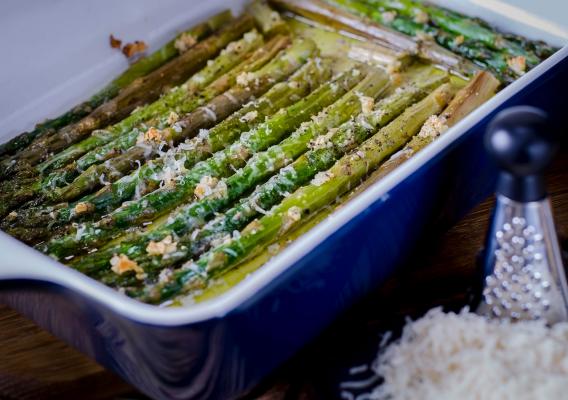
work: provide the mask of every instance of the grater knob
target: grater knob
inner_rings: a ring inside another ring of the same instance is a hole
[[[520,106],[505,110],[498,114],[489,125],[485,139],[485,146],[487,150],[501,169],[498,180],[496,192],[518,202],[527,202],[541,200],[546,196],[544,182],[542,174],[551,162],[558,148],[558,141],[545,112],[536,108],[527,106]]]
[[[544,112],[536,108],[523,106],[508,109],[498,114],[490,124],[485,137],[485,144],[488,152],[500,168],[496,191],[496,202],[493,218],[487,239],[484,266],[485,279],[482,300],[478,312],[493,318],[517,320],[522,319],[529,320],[544,319],[550,323],[568,319],[568,290],[549,200],[546,196],[543,173],[552,160],[558,146],[554,133]]]

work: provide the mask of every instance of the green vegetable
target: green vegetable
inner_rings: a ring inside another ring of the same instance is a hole
[[[36,167],[43,174],[52,170],[63,167],[72,161],[83,155],[72,167],[77,170],[83,170],[94,164],[105,160],[120,151],[132,146],[135,142],[140,129],[134,129],[143,122],[161,127],[162,129],[172,111],[178,114],[190,112],[202,102],[202,96],[196,98],[196,94],[223,74],[240,64],[250,56],[250,52],[263,44],[263,38],[259,33],[253,30],[245,34],[244,38],[230,44],[210,63],[191,77],[188,81],[172,90],[155,102],[135,110],[130,116],[115,124],[102,130],[94,131],[90,137],[65,149]],[[213,93],[208,95],[214,98]]]
[[[227,243],[214,248],[200,257],[196,262],[190,262],[185,266],[174,272],[170,278],[144,290],[139,296],[142,301],[158,303],[178,295],[185,294],[195,289],[205,286],[210,279],[231,268],[239,262],[259,253],[265,245],[299,225],[303,218],[322,209],[359,182],[367,173],[408,141],[420,128],[429,116],[440,112],[450,99],[452,92],[450,84],[444,84],[423,100],[407,109],[402,115],[368,139],[353,153],[342,157],[328,172],[328,179],[322,182],[312,183],[301,188],[285,199],[265,216],[252,222],[240,233],[240,237],[232,239]]]
[[[105,187],[96,193],[88,195],[71,204],[33,208],[21,211],[10,226],[19,225],[35,228],[40,225],[67,223],[74,219],[83,218],[91,214],[101,215],[112,211],[124,201],[131,199],[137,193],[141,195],[151,192],[163,184],[163,179],[171,173],[186,169],[207,158],[213,153],[219,151],[228,146],[242,133],[256,126],[279,109],[288,106],[313,90],[330,77],[330,70],[326,62],[316,62],[312,60],[299,69],[288,81],[278,83],[259,99],[251,102],[214,127],[200,135],[189,140],[155,160],[148,162],[138,170]],[[87,205],[81,213],[75,212],[75,207],[81,203]]]
[[[87,116],[74,124],[66,126],[56,133],[36,141],[26,149],[1,163],[2,176],[6,176],[13,171],[32,166],[46,159],[51,153],[58,152],[70,145],[83,139],[94,130],[127,117],[135,108],[157,99],[167,87],[181,83],[193,73],[203,67],[209,58],[217,54],[230,42],[238,38],[253,27],[253,21],[250,16],[244,15],[226,25],[223,29],[197,44],[189,51],[184,53],[142,78],[136,80],[126,87],[114,98],[104,103]]]

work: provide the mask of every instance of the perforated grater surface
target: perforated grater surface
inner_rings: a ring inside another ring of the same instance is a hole
[[[518,320],[544,319],[550,323],[568,320],[568,289],[550,204],[545,192],[542,172],[550,162],[556,149],[554,137],[543,112],[529,107],[515,107],[500,113],[489,126],[485,146],[502,169],[498,178],[496,205],[487,240],[485,262],[485,283],[478,312],[492,318]]]

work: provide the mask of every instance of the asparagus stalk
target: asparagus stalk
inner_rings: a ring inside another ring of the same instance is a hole
[[[103,179],[107,179],[107,182],[114,181],[140,166],[139,162],[155,157],[165,145],[171,144],[175,145],[188,138],[194,137],[200,129],[206,129],[221,121],[251,99],[263,94],[277,82],[285,78],[302,63],[306,62],[307,57],[315,51],[315,44],[309,40],[298,43],[291,52],[292,61],[285,55],[255,72],[244,72],[244,84],[238,84],[221,95],[217,96],[204,106],[200,107],[177,122],[175,126],[163,129],[158,140],[146,140],[138,143],[123,154],[104,163],[89,168],[69,185],[55,190],[49,194],[50,201],[67,201],[72,200],[89,191],[104,184]]]
[[[445,30],[462,36],[466,39],[482,43],[492,50],[503,51],[513,57],[523,57],[529,67],[535,67],[541,60],[527,46],[523,46],[519,41],[526,42],[529,40],[517,37],[517,40],[511,40],[498,32],[494,29],[479,23],[479,20],[475,20],[468,17],[449,10],[423,3],[410,0],[365,0],[372,4],[377,3],[394,10],[408,17],[417,19],[428,20]]]
[[[415,55],[434,63],[442,65],[465,76],[472,76],[479,68],[469,61],[429,41],[420,42],[400,33],[366,19],[361,18],[329,4],[321,0],[270,0],[276,6],[333,27],[337,29],[346,31],[375,42],[399,52],[404,52]]]
[[[18,205],[39,195],[38,203],[43,202],[44,198],[51,199],[51,202],[57,202],[61,194],[69,190],[68,186],[74,186],[77,191],[79,184],[92,185],[79,189],[84,192],[95,185],[105,171],[105,166],[92,166],[77,178],[78,182],[66,183],[71,179],[76,176],[78,168],[74,163],[64,168],[53,172],[43,179],[23,179],[5,183],[12,189],[2,188],[0,199],[0,216],[4,215]],[[194,100],[197,102],[204,101],[223,92],[232,86],[238,73],[256,70],[269,62],[284,47],[289,44],[289,38],[281,36],[277,36],[272,39],[264,46],[253,53],[251,57],[212,83],[202,95]],[[137,159],[132,156],[131,163],[138,163],[145,156],[152,157],[153,153],[138,154]],[[124,160],[127,156],[122,155],[117,163]],[[126,170],[130,167],[126,162],[122,167]],[[113,172],[118,173],[119,169],[113,169]],[[179,121],[177,127],[184,121]],[[106,179],[113,179],[112,175]],[[81,195],[82,191],[76,195]],[[145,146],[144,150],[149,149]],[[112,164],[108,161],[107,165]]]
[[[255,20],[255,22],[263,34],[269,36],[276,34],[289,33],[289,28],[278,12],[275,11],[267,5],[265,0],[255,0],[247,6],[246,10]]]
[[[350,73],[344,73],[333,81],[323,85],[310,95],[291,106],[282,110],[250,132],[245,132],[238,142],[204,162],[199,163],[176,184],[176,190],[164,190],[153,192],[136,202],[116,211],[95,227],[86,226],[87,232],[80,235],[83,243],[96,241],[112,232],[120,233],[121,226],[132,224],[133,218],[140,222],[146,215],[146,210],[151,210],[153,218],[163,213],[164,204],[168,206],[167,212],[194,193],[199,194],[198,186],[204,176],[209,179],[230,175],[231,165],[240,167],[245,165],[245,160],[254,153],[263,150],[276,143],[284,136],[297,128],[314,114],[345,94],[361,78]],[[172,233],[180,235],[190,230],[197,224],[203,223],[209,211],[206,204],[190,204],[173,213],[167,220],[149,225],[147,233],[117,245],[122,249],[129,249],[129,255],[142,254],[148,241],[160,240]],[[111,248],[84,257],[73,263],[74,268],[92,273],[98,273],[108,266],[108,262],[115,251]],[[69,235],[62,240],[51,240],[47,249],[50,255],[66,255],[64,247],[77,249],[77,236]],[[219,191],[223,190],[222,184],[214,187]]]
[[[407,155],[407,149],[411,149],[412,153],[417,152],[426,145],[424,140],[417,140],[426,129],[431,132],[437,132],[428,127],[428,120],[418,135],[414,136],[408,144],[403,149],[396,153],[367,178],[354,190],[343,196],[336,207],[325,208],[312,216],[300,226],[283,237],[279,238],[268,246],[257,256],[238,265],[235,270],[229,271],[205,289],[203,293],[196,296],[197,302],[219,295],[232,287],[243,279],[249,274],[257,270],[276,254],[282,251],[291,243],[314,227],[349,200],[357,196],[386,175],[402,162],[400,154]],[[467,86],[460,90],[442,113],[439,118],[445,120],[445,125],[449,127],[453,126],[487,100],[493,96],[499,85],[499,81],[486,71],[477,74]],[[243,226],[239,217],[239,223],[231,226],[223,226],[222,223],[224,215],[212,221],[218,221],[223,227],[219,230],[213,229],[218,234],[213,236],[219,238],[219,232],[231,233],[234,228],[240,230]],[[119,283],[124,283],[128,286],[136,286],[138,281],[132,276],[122,275]],[[203,229],[192,242],[198,242],[207,229]],[[183,238],[178,242],[178,248],[183,242]],[[102,278],[103,282],[111,280],[108,278]],[[416,147],[418,143],[423,144],[420,148]],[[179,250],[172,255],[178,256]],[[208,223],[206,228],[214,224]],[[118,281],[115,277],[114,282]]]
[[[231,189],[227,184],[233,185],[233,192],[247,190],[238,185],[251,185],[263,176],[276,168],[282,163],[290,162],[296,154],[293,152],[301,152],[312,137],[327,126],[343,118],[347,119],[358,101],[355,94],[329,107],[319,116],[320,120],[308,123],[301,129],[277,145],[278,141],[324,107],[338,99],[360,80],[360,72],[344,74],[330,83],[324,85],[305,98],[278,113],[254,130],[243,134],[238,142],[221,152],[216,154],[210,159],[198,164],[178,181],[174,190],[166,188],[155,191],[144,197],[138,202],[131,203],[112,213],[101,221],[102,225],[124,227],[135,225],[162,215],[188,199],[196,190],[196,185],[205,178],[211,179],[228,175],[234,170],[226,164],[226,160],[236,157],[239,161],[231,167],[244,166],[225,183],[221,180],[219,190],[226,186],[227,194]],[[275,146],[262,153],[258,153],[271,145]],[[182,220],[186,218],[184,214],[177,225],[181,227]],[[244,161],[254,154],[247,165]],[[360,90],[370,91],[368,86]],[[365,82],[374,89],[374,84]],[[188,207],[193,210],[193,202]],[[213,207],[209,204],[204,209]]]
[[[190,168],[198,162],[208,158],[211,154],[221,150],[234,141],[240,134],[253,128],[281,108],[289,106],[295,101],[309,93],[329,78],[331,72],[324,61],[315,61],[311,60],[292,75],[288,81],[278,83],[259,99],[249,103],[222,122],[209,130],[207,134],[194,137],[178,147],[167,152],[164,156],[149,162],[136,171],[103,188],[99,192],[86,196],[75,203],[36,208],[19,211],[5,228],[15,226],[35,228],[42,225],[67,223],[77,218],[83,218],[93,213],[100,215],[111,212],[123,202],[132,198],[135,194],[142,195],[158,188],[166,176],[177,171]],[[45,234],[50,232],[45,228]]]
[[[157,284],[149,287],[139,294],[141,300],[152,303],[158,303],[178,295],[185,294],[197,288],[205,286],[210,279],[231,268],[239,262],[259,253],[265,244],[290,231],[301,223],[301,218],[318,211],[334,201],[336,197],[342,195],[355,185],[371,170],[410,139],[417,132],[428,117],[441,111],[449,100],[453,91],[449,84],[444,84],[423,100],[407,109],[403,114],[364,142],[355,153],[343,156],[327,173],[327,179],[311,183],[299,189],[261,218],[253,221],[241,232],[238,238],[231,239],[226,243],[214,248],[200,257],[197,261],[188,263],[165,279]]]
[[[388,85],[388,76],[379,70],[372,69],[362,81],[343,97],[325,109],[312,121],[306,124],[280,143],[272,146],[262,153],[258,153],[241,169],[229,177],[218,182],[211,194],[187,205],[177,211],[171,225],[175,227],[175,236],[183,234],[201,226],[217,212],[221,211],[251,189],[258,183],[262,182],[306,151],[310,142],[326,132],[348,120],[352,115],[360,112],[362,107],[360,97],[370,101],[382,93]],[[159,228],[150,233],[156,240],[158,231],[167,233],[168,229]],[[156,261],[156,265],[160,267],[160,260],[150,257],[150,261]],[[135,256],[134,251],[130,249],[129,254],[132,260]],[[322,163],[315,156],[311,161]],[[175,253],[182,257],[183,250]],[[359,70],[354,70],[356,76],[360,74]],[[168,261],[173,261],[172,257],[168,254]],[[306,169],[312,166],[303,164]],[[142,260],[147,254],[142,254]]]
[[[209,159],[198,163],[188,171],[181,174],[177,180],[137,200],[124,205],[96,224],[83,224],[81,228],[82,235],[69,235],[53,239],[41,248],[46,252],[56,257],[60,257],[75,253],[81,249],[99,245],[120,233],[123,228],[164,214],[190,197],[203,176],[211,177],[230,174],[234,169],[243,165],[253,152],[261,150],[272,144],[295,127],[345,92],[344,88],[336,81],[324,85],[308,96],[293,105],[282,110],[253,130],[243,133],[240,140],[224,150],[216,153]],[[274,62],[265,74],[257,74],[246,88],[239,87],[230,90],[230,96],[219,96],[225,99],[238,99],[255,92],[256,85],[263,85],[263,81],[282,80],[286,76],[279,76],[283,71],[281,64],[289,65],[295,70],[316,50],[315,43],[305,40],[296,42],[284,55]],[[217,107],[217,113],[221,108]]]
[[[270,259],[276,252],[280,252],[290,243],[308,231],[326,218],[339,207],[364,191],[402,163],[400,155],[407,154],[407,149],[411,149],[413,155],[427,144],[419,138],[424,131],[436,132],[427,121],[418,134],[401,150],[393,155],[355,189],[343,196],[336,207],[323,209],[298,228],[272,244],[256,257],[238,266],[238,270],[227,277],[223,276],[221,285],[205,289],[206,293],[198,296],[200,300],[211,297],[229,288],[250,273],[256,270]],[[450,127],[454,125],[494,95],[499,85],[499,81],[486,71],[477,74],[467,86],[460,90],[442,113],[439,118],[445,120],[445,126]],[[422,145],[419,149],[418,144]]]
[[[175,43],[182,34],[188,43],[192,41],[196,43],[231,20],[232,16],[228,9],[213,16],[206,21],[191,28],[182,33],[152,54],[137,61],[118,77],[89,99],[58,117],[39,124],[31,131],[22,133],[4,144],[0,145],[0,156],[11,155],[29,145],[35,139],[51,133],[84,117],[103,103],[115,97],[119,91],[129,85],[136,79],[146,75],[177,56],[179,52]]]
[[[113,99],[101,105],[86,117],[76,123],[65,127],[55,134],[48,137],[43,137],[25,150],[6,160],[2,164],[3,176],[21,168],[27,168],[44,160],[49,154],[57,152],[87,136],[94,130],[118,120],[122,119],[137,107],[158,98],[166,87],[182,83],[190,75],[200,68],[230,42],[236,39],[252,28],[253,22],[251,16],[245,15],[228,24],[220,31],[194,46],[190,52],[186,52],[142,78],[135,80],[125,88]]]
[[[343,124],[337,131],[333,132],[323,148],[316,147],[303,155],[287,168],[282,169],[280,173],[258,188],[248,197],[222,215],[209,222],[204,228],[180,239],[180,244],[192,247],[185,258],[199,254],[206,250],[213,242],[226,239],[233,231],[241,229],[253,219],[272,207],[285,197],[287,193],[291,193],[310,180],[318,173],[331,167],[334,162],[344,154],[352,150],[370,135],[376,129],[384,126],[415,102],[420,100],[438,86],[447,80],[447,75],[427,67],[427,70],[422,70],[413,77],[412,81],[399,89],[376,105],[373,114],[361,113],[358,117]]]
[[[494,95],[500,83],[490,72],[482,71],[477,74],[470,82],[467,86],[458,92],[452,101],[440,116],[434,117],[426,123],[421,132],[417,135],[401,150],[395,154],[388,160],[369,177],[362,186],[365,188],[385,176],[432,142],[441,134],[454,125]]]
[[[148,274],[173,265],[182,260],[186,260],[202,253],[215,243],[230,240],[232,233],[245,227],[249,222],[275,205],[287,195],[307,183],[319,173],[330,168],[337,159],[359,145],[372,134],[374,130],[387,124],[413,103],[421,99],[438,86],[448,79],[445,73],[428,68],[419,72],[412,81],[378,103],[372,112],[368,111],[362,112],[355,118],[344,123],[336,130],[332,130],[326,135],[312,143],[312,148],[265,183],[261,185],[249,196],[241,201],[232,208],[208,223],[202,228],[180,237],[176,251],[161,257],[149,255],[135,260]],[[109,281],[113,278],[111,274],[107,274],[103,281]],[[231,187],[227,181],[227,187]]]
[[[40,173],[45,173],[51,170],[63,167],[83,154],[88,153],[78,160],[75,167],[79,170],[83,170],[95,163],[108,158],[110,153],[126,149],[134,144],[139,131],[134,128],[144,122],[151,123],[155,121],[165,122],[172,111],[178,114],[190,112],[198,105],[200,98],[194,98],[197,93],[223,74],[227,72],[245,60],[251,51],[262,45],[263,40],[261,35],[254,30],[245,34],[243,38],[235,42],[231,42],[213,61],[193,76],[185,83],[177,87],[155,102],[140,108],[118,123],[103,130],[97,130],[88,138],[60,152],[37,166]],[[214,95],[207,93],[212,99]],[[106,144],[104,150],[100,147]]]
[[[507,56],[498,51],[493,51],[488,49],[478,42],[467,41],[458,35],[452,32],[447,32],[435,27],[430,26],[427,22],[418,22],[414,19],[399,16],[399,15],[388,6],[393,2],[385,1],[373,1],[373,6],[357,0],[334,0],[335,3],[339,4],[344,8],[348,10],[368,17],[377,22],[403,33],[416,37],[425,36],[434,40],[440,45],[496,73],[503,82],[511,82],[520,75],[509,67]],[[392,10],[384,12],[383,9]],[[379,8],[374,7],[380,4]]]

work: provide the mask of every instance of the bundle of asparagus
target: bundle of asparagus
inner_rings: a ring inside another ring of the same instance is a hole
[[[507,74],[492,61],[516,54],[535,55],[534,63],[549,54],[531,42],[509,35],[502,36],[504,45],[491,47],[480,38],[487,28],[480,20],[461,21],[455,13],[408,1],[336,0],[343,7],[388,26],[381,26],[318,0],[274,0],[275,5],[305,18],[289,20],[259,0],[251,4],[244,15],[233,20],[226,11],[183,34],[184,47],[172,40],[160,51],[137,63],[102,92],[74,110],[11,141],[3,147],[2,176],[7,179],[0,183],[0,213],[2,229],[64,263],[143,302],[158,303],[205,288],[228,272],[234,276],[259,266],[288,242],[324,218],[338,201],[344,202],[424,147],[493,94],[500,83],[489,71],[478,72],[479,66],[494,72],[502,79]],[[453,53],[435,43],[422,43],[389,28],[416,36],[419,30],[451,38],[468,32],[468,48],[482,49],[473,39],[483,42],[485,59],[470,57],[473,51]],[[385,11],[397,6],[394,20],[385,20]],[[428,20],[417,21],[418,12],[428,13]],[[342,30],[357,34],[360,38],[342,35]],[[460,56],[471,58],[477,66]]]
[[[453,52],[461,55],[493,73],[505,83],[509,83],[554,53],[555,49],[540,41],[532,41],[517,35],[500,33],[479,19],[471,18],[453,11],[425,3],[413,0],[329,0],[348,10],[355,12],[403,33],[425,40],[434,41]]]

